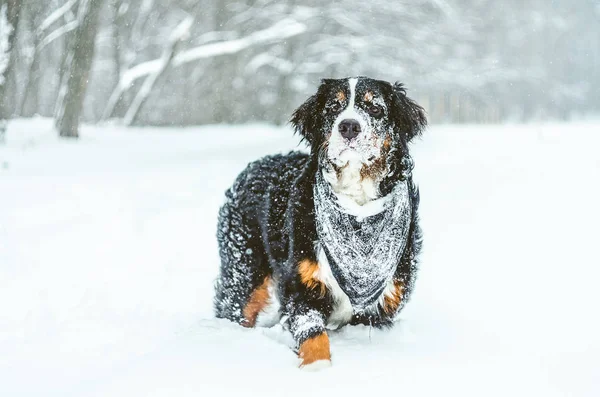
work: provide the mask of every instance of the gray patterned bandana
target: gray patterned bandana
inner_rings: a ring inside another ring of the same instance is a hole
[[[349,298],[353,306],[360,311],[365,309],[376,301],[383,292],[387,284],[392,278],[406,245],[411,219],[411,206],[407,181],[400,181],[388,195],[368,204],[376,206],[377,209],[374,214],[363,218],[342,207],[328,182],[324,180],[321,172],[317,172],[316,183],[314,187],[314,198],[317,222],[317,230],[320,243],[325,253],[333,274],[340,287]]]

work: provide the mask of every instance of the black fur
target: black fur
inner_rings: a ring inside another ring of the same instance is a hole
[[[251,294],[269,274],[277,282],[279,299],[281,303],[281,315],[287,316],[287,323],[299,343],[322,332],[335,305],[329,293],[322,296],[317,289],[310,289],[301,282],[298,270],[299,262],[308,259],[316,261],[315,243],[317,239],[313,193],[316,172],[326,165],[322,150],[330,136],[336,114],[336,94],[343,90],[348,98],[348,79],[323,80],[316,94],[312,96],[294,112],[291,121],[295,129],[310,146],[310,154],[292,152],[286,155],[269,156],[250,164],[238,177],[226,194],[227,200],[219,213],[218,236],[221,260],[221,272],[216,284],[215,308],[217,317],[226,318],[239,323],[244,323],[243,310]],[[382,195],[387,194],[398,181],[408,178],[413,212],[408,242],[394,276],[405,284],[403,304],[407,301],[412,290],[417,268],[417,257],[421,247],[421,231],[418,224],[419,193],[411,178],[412,163],[408,151],[408,143],[424,129],[426,121],[423,109],[406,96],[406,90],[400,85],[360,77],[357,90],[369,89],[381,97],[385,103],[383,129],[391,131],[392,147],[387,159],[393,171],[381,181],[380,190]],[[354,315],[349,324],[366,324],[378,327],[392,325],[394,314],[388,315],[381,308],[375,313]],[[309,328],[302,323],[302,332],[297,333],[299,319],[310,312],[315,317]]]

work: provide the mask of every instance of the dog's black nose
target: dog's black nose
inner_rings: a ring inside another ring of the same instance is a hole
[[[346,119],[339,123],[338,129],[343,138],[350,140],[354,139],[361,132],[361,128],[360,124],[357,120],[353,119]]]

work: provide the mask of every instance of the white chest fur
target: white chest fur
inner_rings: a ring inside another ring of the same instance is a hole
[[[325,172],[323,174],[325,180],[330,183],[333,191],[340,197],[346,197],[359,205],[363,205],[368,202],[377,198],[379,193],[378,188],[379,181],[361,175],[361,171],[363,164],[359,161],[354,161],[350,160],[339,172],[339,176],[335,171]]]

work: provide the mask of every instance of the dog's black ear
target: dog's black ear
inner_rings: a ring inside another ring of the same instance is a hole
[[[415,136],[420,135],[427,125],[427,119],[424,109],[406,95],[406,90],[402,84],[397,81],[392,87],[393,95],[392,102],[393,104],[391,114],[395,122],[397,132],[405,135],[407,142],[410,142]]]
[[[295,110],[289,122],[293,125],[296,133],[300,134],[302,138],[308,142],[311,146],[316,142],[318,137],[315,135],[319,133],[323,118],[325,95],[331,80],[326,79],[322,79],[319,87],[317,93],[307,99],[299,108]]]
[[[318,108],[318,93],[310,97],[299,107],[295,110],[290,121],[294,128],[295,132],[299,134],[302,138],[312,145],[314,141],[316,128],[316,123]]]

